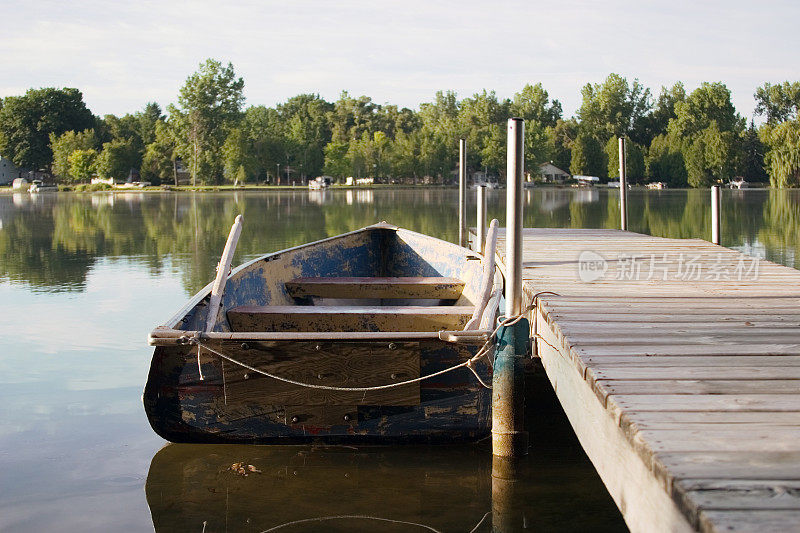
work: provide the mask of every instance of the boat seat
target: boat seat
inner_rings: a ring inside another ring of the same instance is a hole
[[[456,300],[460,297],[465,284],[460,279],[445,277],[306,277],[295,279],[284,284],[289,295],[296,298],[314,297],[323,298],[355,298],[412,299],[417,298],[451,300]]]
[[[232,330],[236,332],[346,332],[379,331],[393,332],[400,331],[430,332],[442,330],[462,330],[475,309],[471,306],[276,306],[241,306],[230,309],[227,314]]]

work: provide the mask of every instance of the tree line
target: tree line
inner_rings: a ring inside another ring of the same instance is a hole
[[[468,139],[468,169],[502,177],[505,170],[506,118],[513,116],[525,119],[526,170],[536,177],[540,163],[549,162],[571,173],[611,178],[618,174],[617,137],[628,137],[627,172],[633,183],[661,181],[673,186],[703,187],[740,176],[751,182],[767,182],[776,187],[800,186],[800,82],[766,83],[755,91],[755,114],[766,119],[760,127],[742,117],[732,104],[730,91],[722,82],[707,82],[688,94],[681,82],[662,88],[657,97],[638,82],[612,73],[601,83],[583,86],[581,106],[574,117],[564,118],[560,102],[552,98],[540,83],[528,84],[511,98],[499,99],[494,91],[484,91],[459,100],[453,91],[438,91],[433,101],[421,104],[418,110],[378,104],[366,96],[354,97],[344,91],[336,102],[328,102],[316,94],[300,94],[272,108],[261,105],[244,107],[244,80],[236,75],[233,65],[209,59],[187,78],[174,104],[164,111],[155,103],[148,103],[141,111],[121,116],[94,117],[77,89],[33,88],[21,96],[10,96],[0,100],[0,153],[22,168],[43,170],[62,183],[85,182],[92,176],[125,178],[132,169],[139,169],[141,179],[157,183],[177,183],[179,171],[188,172],[194,184],[261,182],[289,184],[327,173],[340,181],[347,176],[368,177],[400,183],[451,183],[454,179],[459,138]]]

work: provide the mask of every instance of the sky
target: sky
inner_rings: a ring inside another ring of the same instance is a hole
[[[300,93],[317,93],[332,102],[346,89],[352,96],[367,95],[374,101],[418,109],[420,103],[432,101],[437,90],[454,90],[461,99],[484,89],[495,90],[499,98],[511,97],[527,83],[541,82],[552,98],[560,99],[567,118],[580,108],[580,88],[587,83],[601,83],[611,71],[639,81],[657,95],[661,88],[682,80],[689,92],[705,81],[723,81],[731,91],[734,105],[746,118],[753,115],[755,89],[767,82],[797,81],[800,77],[800,33],[796,28],[800,13],[800,1],[679,1],[615,0],[487,1],[383,0],[182,1],[0,0],[0,97],[22,94],[31,87],[78,87],[95,115],[135,113],[151,100],[164,107],[175,102],[181,85],[206,57],[232,63],[238,75],[244,77],[246,104],[273,106]]]

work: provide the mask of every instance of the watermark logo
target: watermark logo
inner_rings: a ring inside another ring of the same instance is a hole
[[[604,278],[616,280],[637,281],[736,281],[757,280],[759,276],[760,258],[741,255],[737,257],[720,254],[686,253],[636,254],[622,253],[613,258],[606,258],[594,251],[586,250],[581,252],[578,258],[578,277],[583,282],[588,283]]]
[[[587,250],[582,252],[579,256],[578,265],[578,271],[579,279],[587,284],[603,277],[608,269],[608,263],[605,258],[596,252]]]

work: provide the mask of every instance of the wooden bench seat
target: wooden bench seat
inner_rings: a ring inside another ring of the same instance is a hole
[[[443,330],[460,330],[466,325],[474,310],[473,306],[240,306],[229,310],[227,316],[233,331],[262,332],[280,331],[285,332],[346,332],[369,331],[406,331],[427,332]]]
[[[308,297],[331,298],[380,298],[384,299],[415,298],[457,300],[461,295],[465,283],[457,278],[440,277],[308,277],[295,279],[285,283],[286,290],[290,296],[298,298]]]

